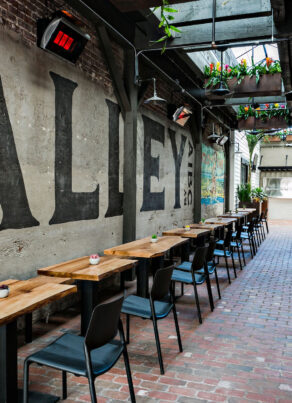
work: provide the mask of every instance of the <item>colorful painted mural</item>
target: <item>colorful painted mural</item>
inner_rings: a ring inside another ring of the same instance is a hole
[[[224,182],[225,162],[224,155],[223,151],[217,151],[210,147],[203,144],[202,153],[202,196],[201,203],[205,205],[213,205],[219,203],[224,203]]]

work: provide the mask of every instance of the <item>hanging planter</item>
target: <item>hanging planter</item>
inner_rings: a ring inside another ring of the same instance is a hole
[[[284,105],[274,104],[266,104],[264,109],[258,108],[254,109],[253,107],[249,106],[240,106],[237,117],[238,119],[238,130],[257,130],[280,129],[284,129],[288,127],[289,119],[289,111]]]
[[[221,73],[225,84],[232,94],[233,98],[251,97],[264,96],[269,95],[274,96],[281,95],[282,88],[281,69],[279,62],[271,59],[267,57],[265,65],[255,65],[248,67],[245,59],[243,59],[239,65],[232,67],[228,65],[223,66],[223,72],[221,71],[222,67],[219,62],[215,65],[211,63],[210,66],[205,66],[205,81],[206,97],[210,99],[217,99],[221,98],[211,92],[219,87],[221,79]]]
[[[253,117],[249,117],[246,119],[240,119],[238,122],[238,129],[241,130],[253,130],[251,129],[259,130],[278,129],[283,128],[283,129],[288,127],[288,125],[287,121],[283,118],[278,118],[274,117],[265,121],[264,121],[259,118]]]

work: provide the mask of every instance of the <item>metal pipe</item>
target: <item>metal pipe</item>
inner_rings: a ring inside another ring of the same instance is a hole
[[[265,39],[256,41],[244,42],[232,42],[221,44],[216,43],[216,49],[225,48],[239,47],[252,46],[258,46],[264,44],[279,43],[277,42],[289,41],[289,38],[274,38],[274,40],[270,39]],[[207,44],[192,44],[188,45],[184,44],[173,46],[171,44],[165,48],[165,51],[169,50],[173,50],[182,49],[189,53],[199,51],[204,51],[213,50],[215,48]],[[146,52],[150,52],[161,51],[164,47],[157,47],[153,48],[140,49],[137,53],[137,55]]]
[[[216,47],[215,38],[216,33],[215,29],[216,19],[216,0],[213,0],[212,17],[212,47]]]
[[[134,45],[115,28],[102,17],[82,0],[77,0],[79,4],[86,8],[88,10],[94,15],[95,15],[98,20],[104,24],[117,35],[121,38],[134,50],[135,56],[135,71],[138,73],[136,77],[138,80],[139,74],[138,57],[140,54],[158,70],[168,78],[172,82],[181,89],[182,93],[187,95],[197,103],[200,106],[202,114],[204,109],[211,115],[220,123],[230,130],[232,129],[223,122],[205,106],[193,96],[180,85],[177,81],[172,78],[146,56],[142,52],[146,51],[141,49],[138,53]]]
[[[146,56],[147,55],[142,54],[143,57],[158,70],[170,81],[174,84],[179,88],[180,88],[182,93],[187,95],[188,96],[192,99],[200,106],[202,115],[203,115],[204,110],[212,116],[222,125],[229,130],[233,130],[212,112],[208,109],[208,106],[203,106],[203,104],[199,101],[191,94],[186,90],[175,80],[166,73],[150,59]]]

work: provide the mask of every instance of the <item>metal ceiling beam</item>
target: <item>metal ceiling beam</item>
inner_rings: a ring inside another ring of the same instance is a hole
[[[227,3],[226,0],[217,0],[216,13],[216,21],[222,21],[246,18],[251,18],[271,15],[272,11],[270,0],[258,0],[253,2],[250,0],[229,0]],[[175,6],[178,11],[174,16],[173,25],[179,26],[208,23],[206,22],[212,22],[212,6],[213,0],[206,0],[202,1],[198,1],[193,3],[180,4]],[[156,13],[156,14],[159,19],[159,13]]]
[[[130,12],[139,10],[148,9],[152,7],[161,6],[162,2],[161,0],[110,0],[111,3],[121,11],[124,12]],[[189,2],[193,2],[195,0],[169,0],[169,4],[185,3]]]
[[[259,40],[266,40],[271,39],[273,33],[277,36],[278,30],[274,27],[272,29],[272,16],[267,17],[245,18],[240,20],[216,22],[216,43],[226,43],[230,44],[243,41],[250,41],[255,42]],[[167,49],[182,47],[188,48],[197,46],[201,47],[204,45],[210,45],[212,41],[212,23],[206,23],[206,24],[181,27],[182,33],[176,37],[168,41]],[[161,49],[161,43],[155,43],[151,48],[152,50],[157,49]],[[145,49],[149,46],[145,44]]]

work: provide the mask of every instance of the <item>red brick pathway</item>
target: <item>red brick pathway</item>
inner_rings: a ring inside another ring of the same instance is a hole
[[[177,304],[184,352],[179,354],[172,316],[158,323],[166,372],[164,376],[160,376],[152,325],[150,321],[135,319],[131,322],[131,343],[128,348],[133,375],[137,402],[178,402],[182,403],[223,402],[237,403],[246,402],[292,402],[292,280],[292,221],[284,226],[274,223],[267,239],[261,246],[256,257],[252,259],[231,285],[227,287],[226,270],[219,269],[222,288],[222,301],[218,300],[215,286],[212,282],[216,306],[214,312],[210,312],[204,284],[198,288],[203,312],[203,324],[199,326],[191,290],[186,290],[186,294]],[[121,359],[117,366],[109,372],[96,380],[98,403],[127,401],[129,396],[123,363]],[[31,366],[31,389],[61,394],[61,374],[53,370],[41,367]],[[20,384],[22,375],[23,358],[34,351],[47,344],[66,329],[78,331],[81,319],[77,316],[39,338],[19,350]],[[70,376],[68,382],[69,397],[66,402],[83,402],[90,401],[87,379]]]

